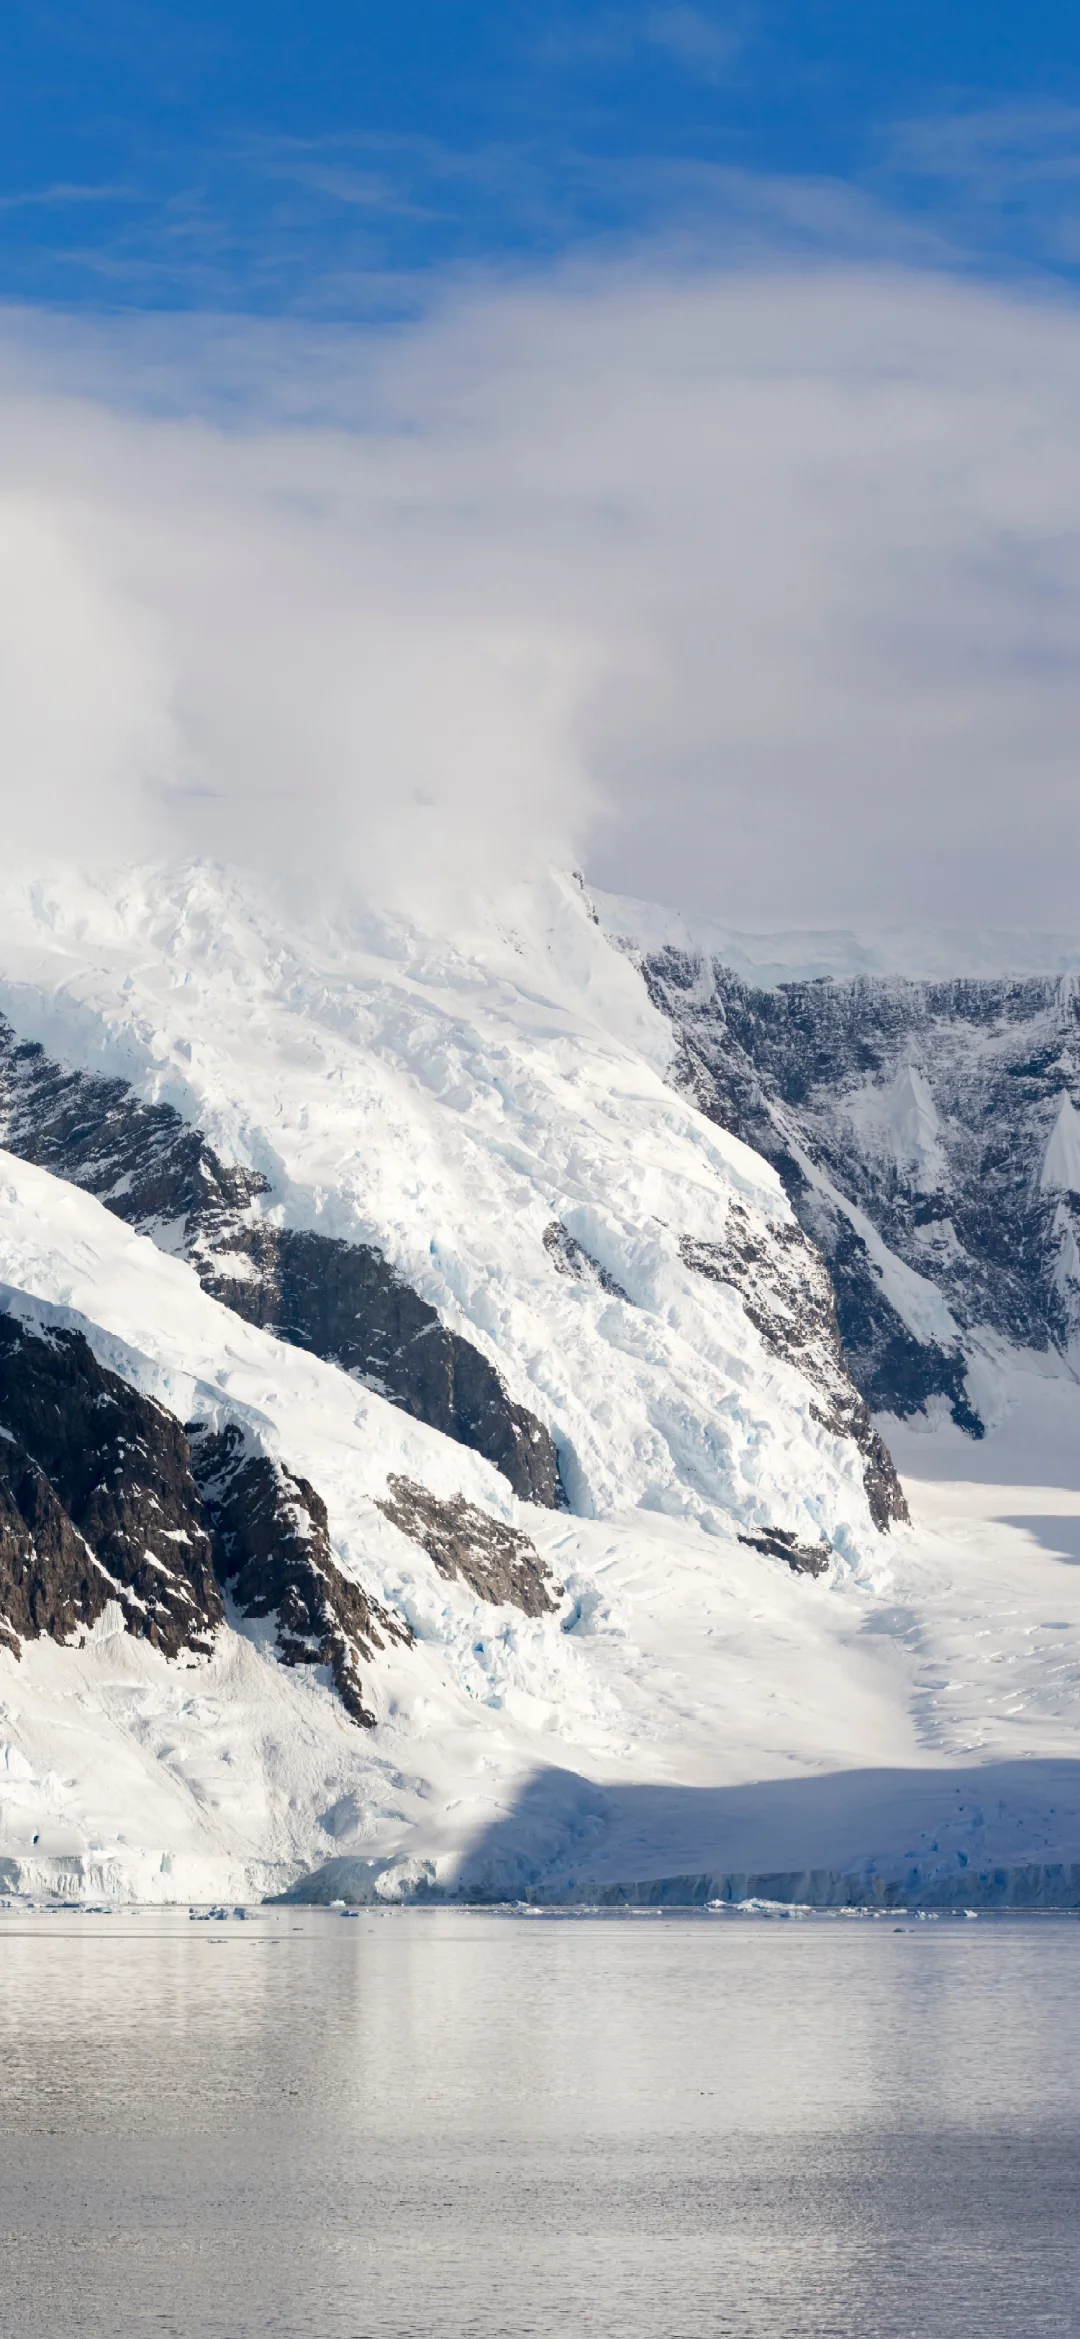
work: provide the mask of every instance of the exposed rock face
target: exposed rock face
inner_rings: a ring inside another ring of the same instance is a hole
[[[65,1330],[39,1332],[0,1314],[0,1639],[17,1654],[21,1640],[46,1633],[63,1642],[94,1622],[111,1598],[119,1603],[127,1629],[173,1658],[184,1648],[208,1654],[208,1638],[224,1615],[212,1549],[183,1431],[172,1415],[100,1365],[82,1334]]]
[[[737,1541],[766,1555],[782,1559],[793,1572],[819,1576],[827,1570],[833,1557],[832,1549],[826,1542],[816,1546],[799,1544],[793,1532],[777,1528],[757,1534],[740,1534]]]
[[[267,1186],[259,1173],[223,1164],[200,1131],[189,1126],[172,1107],[141,1102],[125,1081],[65,1069],[47,1057],[37,1043],[19,1043],[9,1025],[0,1017],[0,1141],[6,1149],[99,1197],[118,1217],[173,1249],[198,1239],[209,1246]]]
[[[562,1587],[554,1583],[549,1569],[527,1536],[468,1503],[461,1495],[443,1501],[406,1477],[395,1475],[388,1480],[386,1496],[377,1507],[403,1534],[423,1548],[446,1579],[463,1579],[478,1598],[497,1604],[510,1603],[533,1617],[554,1611]]]
[[[482,1454],[499,1468],[521,1499],[556,1508],[561,1498],[557,1453],[548,1431],[533,1415],[510,1399],[495,1369],[472,1344],[445,1327],[435,1310],[398,1279],[375,1250],[312,1234],[258,1224],[241,1228],[202,1257],[201,1272],[206,1289],[248,1320],[343,1367],[414,1416]]]
[[[745,1312],[770,1352],[795,1366],[819,1393],[822,1403],[811,1407],[815,1419],[837,1436],[853,1438],[860,1451],[868,1503],[875,1525],[884,1532],[893,1521],[907,1521],[910,1513],[890,1456],[872,1423],[866,1402],[852,1382],[843,1355],[834,1294],[822,1256],[795,1222],[770,1226],[767,1241],[756,1233],[742,1204],[731,1202],[727,1238],[722,1244],[682,1237],[679,1250],[684,1264],[699,1273],[736,1288]]]
[[[343,1575],[333,1558],[324,1503],[309,1482],[253,1448],[235,1423],[218,1432],[195,1422],[188,1426],[195,1475],[214,1534],[217,1571],[245,1618],[277,1617],[277,1652],[285,1665],[326,1665],[350,1719],[363,1726],[373,1726],[375,1717],[363,1702],[360,1668],[389,1642],[412,1644],[410,1628]]]
[[[849,1368],[872,1410],[909,1418],[935,1396],[945,1398],[955,1424],[976,1438],[984,1436],[984,1424],[969,1400],[966,1385],[966,1359],[961,1345],[918,1337],[887,1298],[864,1238],[829,1194],[815,1186],[809,1186],[800,1214],[827,1258],[837,1302],[838,1321]]]
[[[186,1649],[206,1656],[225,1612],[220,1585],[229,1586],[243,1616],[276,1618],[278,1655],[285,1664],[325,1664],[350,1718],[367,1726],[375,1719],[363,1702],[359,1669],[390,1641],[411,1643],[410,1629],[343,1575],[333,1559],[324,1504],[311,1485],[253,1447],[235,1423],[217,1432],[192,1424],[189,1435],[171,1413],[101,1365],[81,1332],[33,1327],[0,1313],[0,1643],[19,1656],[22,1641],[46,1634],[67,1643],[95,1622],[111,1599],[118,1603],[127,1629],[173,1659]]]
[[[563,1500],[555,1445],[544,1423],[510,1398],[496,1369],[472,1343],[444,1326],[436,1310],[411,1290],[376,1249],[268,1225],[253,1215],[269,1184],[259,1173],[223,1162],[199,1130],[191,1127],[168,1105],[147,1105],[122,1081],[66,1070],[49,1059],[38,1044],[21,1043],[0,1018],[0,1144],[95,1194],[117,1215],[169,1249],[186,1254],[213,1295],[247,1319],[353,1372],[420,1420],[486,1456],[507,1478],[520,1498],[553,1508]]]
[[[553,1265],[559,1274],[582,1283],[593,1283],[610,1295],[629,1304],[626,1292],[614,1276],[556,1219],[545,1228],[542,1240]]]
[[[804,1230],[822,1250],[832,1274],[844,1351],[854,1378],[873,1407],[910,1415],[940,1393],[961,1426],[978,1435],[983,1427],[966,1394],[964,1333],[981,1326],[1036,1350],[1075,1348],[1080,1335],[1080,998],[1071,977],[918,982],[889,977],[791,982],[772,990],[754,988],[716,962],[668,949],[642,962],[653,1002],[672,1020],[682,1044],[675,1075],[708,1114],[774,1162]],[[860,1218],[868,1220],[889,1251],[942,1295],[958,1335],[933,1337],[906,1314],[902,1289],[874,1251]]]

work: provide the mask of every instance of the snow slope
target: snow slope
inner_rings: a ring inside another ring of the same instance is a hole
[[[685,1267],[679,1238],[723,1243],[736,1202],[767,1232],[794,1223],[774,1171],[664,1084],[671,1039],[634,970],[599,932],[575,883],[548,874],[454,942],[370,913],[300,926],[217,871],[131,874],[122,886],[10,887],[2,898],[1,1006],[19,1033],[76,1066],[116,1072],[197,1122],[228,1161],[250,1165],[270,1181],[268,1208],[296,1227],[379,1246],[417,1292],[496,1361],[512,1393],[555,1431],[574,1510],[599,1514],[626,1502],[704,1521],[781,1524],[813,1541],[823,1532],[856,1562],[871,1549],[859,1454],[822,1425],[812,1389],[764,1350],[734,1291]],[[556,1272],[542,1236],[558,1219],[632,1303]],[[803,1447],[806,1466],[791,1469],[792,1438]]]
[[[732,1288],[693,1276],[677,1239],[722,1240],[734,1200],[766,1228],[791,1221],[775,1173],[664,1084],[672,1042],[631,964],[597,931],[578,886],[548,875],[449,943],[399,919],[290,920],[219,872],[190,871],[7,887],[0,1003],[20,1032],[77,1065],[113,1070],[196,1118],[224,1153],[262,1171],[289,1222],[380,1244],[449,1322],[469,1331],[572,1455],[573,1516],[519,1505],[496,1470],[331,1366],[242,1322],[202,1290],[194,1273],[77,1189],[8,1155],[0,1163],[0,1296],[31,1319],[77,1325],[103,1361],[180,1414],[247,1419],[325,1498],[338,1563],[413,1625],[417,1644],[379,1656],[365,1681],[378,1727],[355,1729],[319,1678],[279,1666],[266,1628],[234,1618],[209,1656],[171,1664],[104,1615],[81,1650],[28,1641],[19,1660],[0,1650],[0,1878],[10,1886],[153,1898],[250,1897],[338,1859],[396,1891],[413,1879],[557,1890],[692,1871],[956,1869],[961,1860],[1080,1862],[1080,1570],[1069,1565],[1080,1500],[1054,1456],[1080,1448],[1080,1392],[1059,1404],[1040,1487],[957,1487],[970,1441],[925,1435],[906,1446],[915,1527],[874,1534],[852,1445],[823,1428],[801,1374],[767,1351]],[[375,1506],[394,1471],[524,1526],[566,1589],[555,1614],[533,1620],[448,1582]],[[816,1581],[737,1540],[762,1522],[829,1538],[840,1556]],[[556,1217],[630,1296],[557,1273],[541,1239]]]

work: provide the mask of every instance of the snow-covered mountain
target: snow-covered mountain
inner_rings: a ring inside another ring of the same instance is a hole
[[[1000,1410],[1019,1353],[1040,1357],[1049,1371],[1070,1377],[1080,1360],[1080,983],[1061,938],[1049,938],[1045,958],[1061,962],[1057,972],[1016,974],[1010,965],[1035,956],[1032,938],[995,938],[1004,970],[932,978],[847,970],[866,950],[838,949],[839,973],[767,970],[767,979],[751,979],[675,921],[675,938],[664,941],[658,912],[643,907],[635,939],[634,904],[612,904],[610,922],[641,969],[650,995],[679,1038],[672,1076],[718,1124],[738,1134],[775,1165],[801,1224],[829,1262],[846,1361],[874,1411],[908,1417],[947,1407],[958,1427],[977,1437]],[[908,958],[931,962],[935,949],[907,937]]]
[[[948,1435],[966,1447],[991,1414],[972,1376],[1015,1352],[1075,1430],[1067,1228],[1073,1139],[1058,985],[896,982],[756,988],[701,953],[632,930],[552,872],[455,924],[361,909],[300,915],[242,879],[199,866],[5,884],[0,972],[0,1876],[9,1886],[185,1898],[303,1888],[595,1892],[692,1874],[723,1890],[815,1869],[820,1892],[950,1891],[966,1861],[1035,1872],[1080,1861],[1080,1792],[1073,1786],[1076,1599],[1027,1528],[981,1528],[924,1488],[915,1522],[870,1411],[952,1407]],[[975,1132],[1006,1096],[1021,1116],[1003,1127],[994,1196]],[[965,1673],[929,1690],[959,1635]],[[1031,1224],[1021,1274],[1008,1247]]]

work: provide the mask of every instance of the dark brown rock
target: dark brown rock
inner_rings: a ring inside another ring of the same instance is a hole
[[[386,1495],[378,1507],[401,1532],[423,1548],[447,1580],[462,1579],[479,1598],[494,1604],[511,1603],[531,1617],[555,1611],[561,1588],[527,1536],[467,1502],[462,1495],[442,1500],[406,1477],[395,1475],[388,1480]]]
[[[189,1428],[194,1469],[215,1539],[217,1572],[245,1618],[276,1617],[278,1654],[285,1665],[326,1665],[349,1717],[362,1726],[372,1727],[376,1718],[363,1702],[360,1668],[389,1642],[411,1645],[411,1630],[338,1569],[330,1545],[326,1507],[311,1483],[252,1447],[236,1423],[219,1432],[193,1423]]]
[[[96,1621],[111,1598],[119,1604],[126,1629],[173,1659],[185,1650],[209,1654],[212,1634],[225,1617],[221,1585],[228,1587],[242,1616],[274,1618],[278,1653],[283,1663],[325,1665],[350,1719],[369,1727],[374,1719],[362,1696],[360,1668],[389,1642],[411,1643],[410,1629],[344,1575],[332,1556],[325,1505],[309,1482],[258,1450],[237,1423],[216,1432],[193,1424],[189,1434],[171,1413],[101,1365],[79,1331],[31,1326],[0,1313],[0,1643],[19,1655],[22,1642],[45,1633],[68,1643]]]
[[[0,1317],[0,1634],[9,1648],[45,1633],[64,1642],[95,1621],[111,1598],[119,1603],[127,1629],[173,1658],[186,1648],[204,1653],[223,1614],[212,1549],[182,1427],[170,1413],[99,1364],[85,1338],[77,1331],[31,1329],[10,1315]]]
[[[831,1546],[825,1541],[816,1546],[799,1543],[792,1531],[775,1528],[756,1533],[739,1534],[737,1541],[766,1555],[782,1559],[794,1573],[804,1573],[817,1577],[826,1572],[834,1556]]]
[[[315,1234],[258,1223],[242,1227],[195,1258],[206,1289],[248,1321],[343,1368],[420,1420],[485,1456],[504,1474],[520,1499],[555,1508],[562,1502],[557,1453],[549,1431],[528,1410],[511,1400],[495,1368],[471,1343],[444,1326],[437,1312],[396,1275],[376,1250]]]

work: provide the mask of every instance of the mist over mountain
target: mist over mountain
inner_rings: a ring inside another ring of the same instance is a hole
[[[6,846],[29,867],[204,854],[327,895],[413,903],[437,894],[444,925],[461,900],[553,858],[606,886],[736,925],[1072,926],[1077,688],[1072,639],[1080,497],[1072,423],[1080,350],[1074,315],[1050,295],[885,265],[703,267],[648,248],[614,266],[586,262],[438,285],[405,322],[360,330],[284,320],[4,317],[0,483],[7,554],[0,577],[0,749],[9,778]]]

